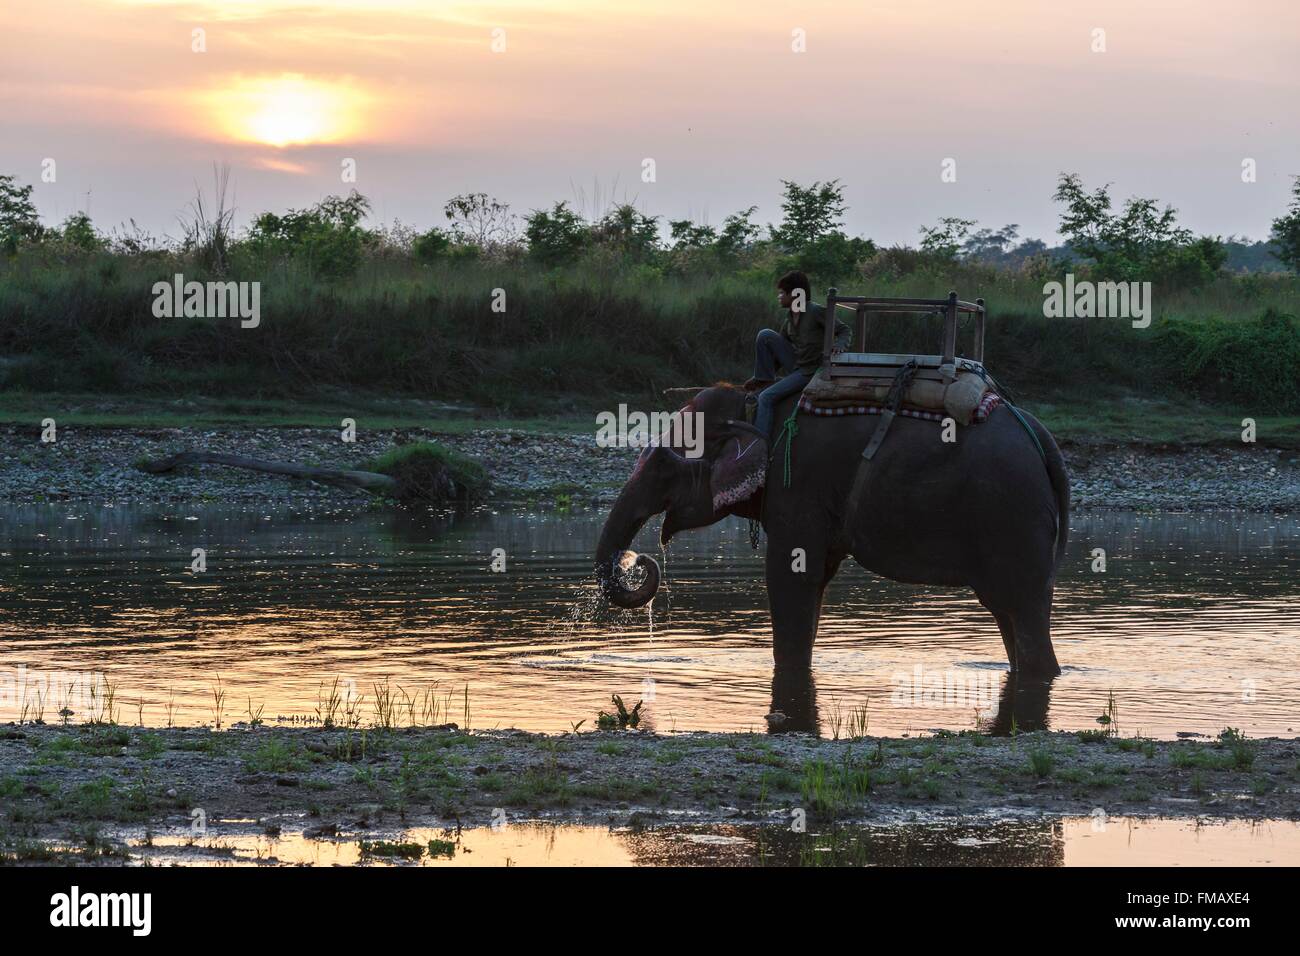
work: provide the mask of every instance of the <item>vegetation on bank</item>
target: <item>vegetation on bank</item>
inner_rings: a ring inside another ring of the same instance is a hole
[[[919,248],[886,248],[842,232],[843,200],[839,183],[785,184],[782,221],[765,229],[753,221],[753,208],[728,216],[718,228],[682,220],[663,224],[625,203],[590,221],[561,203],[518,220],[505,205],[478,193],[447,203],[448,228],[417,233],[399,225],[366,229],[364,196],[331,197],[309,209],[263,214],[238,236],[219,181],[216,200],[196,203],[182,239],[167,243],[139,233],[103,235],[84,216],[53,230],[37,223],[27,188],[0,176],[0,389],[285,400],[336,388],[478,404],[510,417],[562,411],[573,397],[653,399],[663,387],[746,377],[755,329],[777,318],[771,282],[780,271],[797,266],[812,273],[817,288],[887,296],[984,296],[990,307],[987,364],[1026,403],[1108,395],[1175,400],[1194,397],[1257,415],[1300,413],[1300,285],[1294,272],[1235,274],[1224,269],[1230,243],[1179,228],[1174,210],[1133,198],[1114,211],[1107,186],[1089,191],[1074,176],[1062,175],[1057,193],[1067,245],[1057,249],[951,216],[923,230]],[[1043,285],[1070,272],[1079,280],[1151,281],[1153,325],[1135,330],[1128,319],[1045,318]],[[259,281],[262,323],[246,330],[234,319],[156,317],[153,287],[180,272],[189,281]],[[934,350],[940,333],[937,321],[880,321],[871,346],[905,352]],[[1273,223],[1273,254],[1294,270],[1300,182],[1292,208]]]
[[[402,500],[419,501],[452,501],[472,503],[482,499],[489,489],[488,473],[481,463],[444,446],[426,442],[413,442],[394,447],[370,463],[369,470],[390,476],[397,481],[396,497]]]
[[[740,818],[785,827],[797,810],[818,826],[929,813],[984,813],[1001,806],[1065,816],[1160,816],[1283,820],[1297,813],[1294,740],[1247,738],[1232,728],[1204,741],[1166,741],[1089,732],[1030,732],[995,738],[971,731],[910,738],[703,733],[668,735],[622,731],[544,735],[513,731],[469,733],[451,726],[373,729],[243,726],[225,730],[104,725],[50,726],[30,723],[0,727],[0,864],[126,858],[123,826],[150,834],[190,831],[196,805],[227,834],[263,832],[275,836],[301,827],[305,838],[365,840],[368,856],[412,858],[449,852],[445,841],[376,840],[371,833],[420,825],[487,826],[505,810],[508,819],[617,820],[633,825]]]

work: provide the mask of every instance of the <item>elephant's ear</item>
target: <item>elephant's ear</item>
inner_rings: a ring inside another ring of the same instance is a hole
[[[714,511],[721,511],[753,496],[765,483],[768,453],[767,442],[758,430],[744,423],[728,420],[729,431],[717,456],[713,461],[710,478]]]

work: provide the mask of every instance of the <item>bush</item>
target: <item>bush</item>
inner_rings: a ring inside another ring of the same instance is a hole
[[[354,190],[347,198],[330,196],[308,210],[290,210],[283,215],[264,213],[256,219],[243,246],[257,256],[268,258],[287,258],[303,263],[310,273],[331,280],[353,275],[358,270],[368,234],[358,225],[369,209],[369,201]]]
[[[415,238],[412,243],[411,250],[416,259],[422,262],[432,262],[448,254],[452,244],[451,239],[445,232],[436,228],[431,229]]]
[[[1269,309],[1255,319],[1232,321],[1213,319],[1203,322],[1164,322],[1159,329],[1157,341],[1172,374],[1183,381],[1184,385],[1215,399],[1272,413],[1292,413],[1300,411],[1300,329],[1294,317]]]
[[[870,240],[858,237],[850,238],[840,232],[833,232],[808,243],[788,260],[793,268],[797,268],[807,273],[812,277],[828,284],[854,274],[862,261],[874,256],[877,247]]]
[[[557,202],[551,211],[537,210],[526,219],[525,234],[529,248],[529,254],[540,263],[550,266],[567,264],[575,261],[589,242],[590,236],[587,226],[581,217],[568,208],[567,202]]]
[[[68,249],[86,253],[100,251],[107,247],[107,241],[96,232],[88,215],[84,213],[77,213],[68,217],[64,222],[58,234],[59,241]]]
[[[488,491],[488,479],[486,470],[479,462],[439,445],[423,442],[417,442],[398,446],[373,461],[368,469],[396,478],[399,484],[398,497],[406,502],[431,502],[453,501],[469,504],[482,499]]]

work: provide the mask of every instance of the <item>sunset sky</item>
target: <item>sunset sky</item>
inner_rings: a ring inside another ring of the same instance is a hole
[[[839,179],[847,185],[848,229],[883,242],[916,242],[918,226],[954,214],[991,226],[1019,222],[1022,234],[1054,240],[1057,218],[1050,196],[1059,171],[1078,171],[1089,186],[1112,181],[1115,196],[1151,195],[1180,208],[1182,221],[1196,231],[1262,237],[1287,204],[1291,176],[1300,172],[1300,6],[1292,0],[1091,0],[874,0],[847,2],[509,0],[489,3],[400,0],[229,0],[219,3],[154,0],[6,0],[0,7],[0,170],[34,185],[38,209],[48,223],[81,209],[104,230],[132,217],[154,232],[172,233],[198,183],[211,190],[213,161],[229,163],[240,223],[262,210],[301,206],[353,187],[339,178],[343,159],[356,160],[356,188],[373,200],[375,220],[439,225],[442,203],[457,192],[486,191],[521,213],[567,198],[589,215],[626,198],[650,214],[718,223],[729,213],[757,203],[759,222],[776,222],[781,180]],[[1242,183],[1242,160],[1256,160],[1258,182]],[[957,182],[941,182],[941,163],[956,159]],[[56,182],[40,181],[45,159],[56,160]],[[656,182],[640,180],[645,157],[656,163]],[[794,30],[806,30],[806,53],[792,51]],[[192,50],[195,28],[204,30],[205,53]],[[1097,27],[1105,31],[1105,52],[1092,52]],[[505,50],[493,52],[494,30],[504,30]]]

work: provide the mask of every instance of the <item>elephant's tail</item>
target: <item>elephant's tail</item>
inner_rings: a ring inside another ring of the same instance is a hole
[[[1069,480],[1063,457],[1052,435],[1036,418],[1020,409],[1022,414],[1033,429],[1043,450],[1045,463],[1056,500],[1058,516],[1057,536],[1053,570],[1059,568],[1067,548],[1069,533],[1070,497]]]

